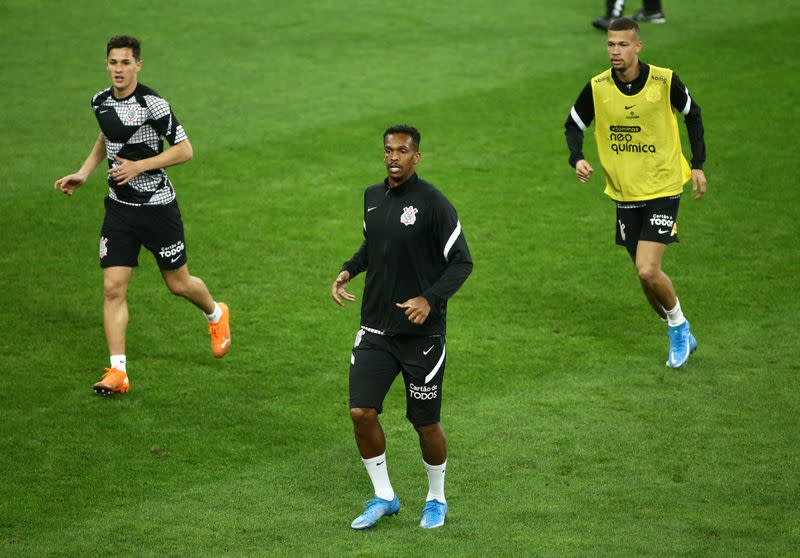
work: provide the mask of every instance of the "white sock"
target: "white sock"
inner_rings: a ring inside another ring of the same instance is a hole
[[[386,452],[374,458],[365,459],[361,458],[373,484],[376,496],[385,500],[392,500],[395,494],[390,482],[386,462]]]
[[[123,355],[110,355],[110,362],[111,368],[115,368],[124,372],[127,372],[126,367],[126,355],[122,354]]]
[[[210,314],[206,314],[209,323],[217,323],[220,319],[222,315],[222,311],[220,306],[215,301],[214,306],[214,311]]]
[[[429,490],[425,500],[428,501],[435,499],[442,503],[446,503],[444,492],[444,487],[446,467],[446,461],[439,465],[430,465],[423,460],[423,464],[428,476],[429,486]]]
[[[670,310],[666,310],[667,318],[667,322],[670,327],[675,327],[683,324],[686,320],[681,309],[680,303],[676,297],[676,304],[674,308]]]

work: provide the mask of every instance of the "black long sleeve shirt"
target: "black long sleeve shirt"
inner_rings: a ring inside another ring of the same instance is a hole
[[[679,112],[684,114],[692,155],[691,165],[693,169],[702,169],[706,158],[706,148],[704,140],[704,130],[700,107],[690,95],[688,89],[682,82],[677,74],[673,72],[670,93],[670,103]],[[579,95],[568,116],[565,123],[565,130],[566,140],[570,151],[569,164],[574,167],[577,161],[585,158],[582,151],[584,135],[584,131],[591,123],[595,115],[591,83],[589,81]],[[634,80],[628,83],[622,82],[614,71],[611,72],[617,88],[625,95],[634,95],[640,92],[646,84],[649,77],[649,65],[640,62],[640,75]]]
[[[364,241],[354,256],[343,265],[342,270],[347,270],[352,278],[362,271],[367,271],[361,311],[361,325],[370,331],[387,335],[444,335],[446,331],[446,317],[447,301],[467,279],[473,267],[471,256],[455,209],[440,191],[414,174],[405,182],[393,188],[385,181],[366,188],[364,196]],[[405,315],[405,310],[395,305],[421,295],[428,300],[431,310],[426,322],[420,325],[412,324]]]

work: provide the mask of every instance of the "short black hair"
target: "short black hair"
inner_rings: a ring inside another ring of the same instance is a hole
[[[137,38],[127,35],[115,35],[108,41],[106,55],[107,57],[111,50],[117,48],[131,48],[134,57],[137,61],[140,60],[141,44]]]
[[[634,30],[638,36],[640,29],[638,23],[634,20],[630,18],[626,17],[620,17],[614,19],[609,23],[608,30],[611,31],[615,31]]]
[[[383,135],[384,143],[388,136],[394,134],[400,134],[400,133],[409,135],[412,139],[412,143],[418,152],[421,140],[421,136],[418,130],[412,126],[405,124],[397,124],[386,129]]]

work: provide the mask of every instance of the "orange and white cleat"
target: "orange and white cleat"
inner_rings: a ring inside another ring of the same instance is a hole
[[[96,393],[103,395],[108,395],[116,393],[124,393],[128,391],[130,386],[127,373],[115,368],[106,368],[101,380],[94,384],[93,388]]]
[[[219,305],[222,311],[222,315],[217,323],[209,323],[209,332],[211,336],[212,352],[215,358],[222,358],[227,352],[231,344],[231,337],[229,321],[229,311],[228,307],[225,303],[219,302]]]

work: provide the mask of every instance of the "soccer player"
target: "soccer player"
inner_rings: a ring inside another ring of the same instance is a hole
[[[635,265],[644,295],[657,314],[667,323],[670,346],[667,365],[674,368],[683,366],[697,346],[670,279],[662,270],[662,261],[667,245],[678,241],[677,216],[683,185],[691,178],[695,201],[706,193],[707,181],[702,169],[706,153],[700,108],[673,70],[642,63],[637,56],[643,47],[637,22],[629,18],[619,18],[611,22],[607,36],[607,48],[612,67],[592,78],[579,95],[566,120],[566,138],[570,153],[569,161],[579,181],[585,184],[595,172],[582,153],[583,131],[596,119],[595,134],[600,160],[606,179],[605,193],[616,202],[616,243],[625,246]],[[691,170],[682,153],[676,117],[677,111],[684,115],[692,153]]]
[[[643,8],[631,18],[638,22],[661,23],[665,23],[666,19],[661,4],[661,0],[643,0]],[[592,24],[596,29],[607,30],[611,21],[616,18],[620,17],[623,13],[625,0],[606,0],[606,12],[604,16],[593,21]]]
[[[385,436],[378,420],[386,394],[397,375],[402,371],[406,397],[406,416],[418,433],[429,488],[420,523],[421,528],[435,528],[444,525],[447,507],[444,491],[447,443],[440,419],[446,348],[445,342],[447,301],[468,278],[473,264],[456,210],[440,191],[417,176],[415,169],[420,157],[420,134],[414,127],[396,124],[384,132],[384,162],[389,176],[384,181],[367,188],[364,195],[363,243],[351,259],[344,263],[331,288],[332,299],[341,306],[356,298],[346,291],[349,281],[362,271],[367,271],[361,313],[361,323],[350,359],[349,402],[357,446],[374,488],[375,496],[368,503],[364,512],[352,522],[351,527],[358,530],[373,527],[382,516],[397,514],[400,503],[388,477]]]
[[[192,147],[185,132],[166,101],[153,90],[138,82],[138,74],[141,69],[140,43],[134,36],[113,36],[107,44],[106,64],[112,86],[93,96],[91,105],[101,131],[89,155],[78,171],[55,180],[54,187],[69,196],[85,183],[91,172],[107,159],[109,192],[105,200],[105,216],[100,235],[99,255],[104,281],[104,328],[110,356],[110,366],[94,386],[94,391],[103,395],[128,392],[130,385],[127,372],[125,335],[128,322],[127,289],[142,244],[153,253],[168,289],[174,294],[186,298],[205,313],[209,324],[213,356],[222,358],[230,347],[229,311],[225,303],[216,303],[202,279],[189,275],[182,220],[172,184],[163,168],[182,163],[192,158]],[[163,139],[170,144],[163,150]]]

